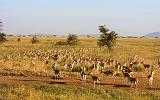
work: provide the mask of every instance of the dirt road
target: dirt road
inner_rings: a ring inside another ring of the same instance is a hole
[[[76,77],[69,76],[59,80],[56,80],[51,77],[29,77],[13,76],[0,76],[0,84],[16,85],[16,84],[33,85],[45,85],[50,86],[65,85],[81,87],[88,88],[93,88],[92,80],[89,77],[86,82],[81,82],[79,77],[78,76]],[[125,81],[123,77],[121,77],[119,78],[114,81],[114,79],[112,78],[105,78],[105,80],[102,80],[100,84],[101,85],[97,85],[97,88],[122,88],[131,89],[129,88],[134,89],[130,87],[130,84]],[[145,77],[141,77],[140,79],[139,77],[139,81],[137,89],[143,90],[148,89],[147,80],[147,78]],[[160,90],[160,79],[157,75],[157,77],[154,77],[153,87],[150,89],[156,90]]]

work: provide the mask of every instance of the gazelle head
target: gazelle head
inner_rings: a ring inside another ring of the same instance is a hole
[[[141,62],[141,64],[144,64],[144,59],[142,59]]]
[[[150,73],[153,75],[156,73],[153,71]]]
[[[158,59],[158,65],[160,62],[160,56]]]

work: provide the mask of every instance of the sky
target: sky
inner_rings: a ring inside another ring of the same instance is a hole
[[[35,33],[48,34],[66,34],[70,33],[79,34],[99,34],[98,26],[105,25],[111,31],[116,31],[119,35],[124,36],[142,36],[148,33],[160,31],[160,0],[0,0],[0,18],[3,22],[3,32],[10,34],[31,34]]]

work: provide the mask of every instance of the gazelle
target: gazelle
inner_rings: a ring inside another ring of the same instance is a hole
[[[121,67],[121,62],[120,64],[117,60],[115,63],[115,68],[118,72],[119,71]]]
[[[131,73],[133,71],[128,67],[124,67],[122,71],[125,73]]]
[[[59,70],[55,68],[56,64],[55,62],[52,67],[53,71],[54,69],[55,75],[54,79],[60,79],[60,70]]]
[[[80,73],[81,81],[84,82],[82,81],[86,82],[87,76],[88,75],[91,73],[87,73],[87,71],[85,67],[81,67],[80,69]]]
[[[132,77],[131,74],[133,73],[131,69],[127,68],[122,71],[123,75],[127,82],[128,84],[130,81],[131,84],[131,88],[132,86],[137,87],[138,82],[138,78]]]
[[[139,63],[140,62],[136,61],[136,59],[138,55],[135,55],[134,58],[132,58],[128,59],[130,69],[131,68],[132,68],[138,65]]]
[[[35,66],[35,60],[33,59],[31,59],[31,63],[30,66]]]
[[[144,61],[141,61],[141,63],[144,67],[146,71],[147,69],[149,73],[149,69],[151,68],[151,65],[149,64],[145,64]]]
[[[128,82],[132,83],[131,84],[131,87],[134,87],[132,86],[137,87],[138,82],[138,78],[132,77],[131,78],[131,73],[124,73],[123,71],[123,74],[125,78],[127,81]]]
[[[122,70],[123,75],[126,81],[127,84],[129,81],[130,74],[129,74],[131,71],[124,69],[126,70]]]
[[[101,72],[107,77],[107,76],[111,76],[113,79],[115,84],[115,80],[122,76],[122,73],[119,72],[114,70],[109,70]]]
[[[148,83],[150,89],[152,86],[153,80],[153,76],[155,73],[153,70],[149,76],[148,74]]]
[[[114,76],[116,73],[116,71],[112,70],[109,70],[101,72],[103,73],[107,76]]]
[[[93,76],[91,75],[93,81],[94,87],[95,88],[96,83],[100,84],[100,78],[97,76]]]
[[[160,68],[160,58],[158,58],[158,68]]]
[[[97,65],[97,70],[100,72],[102,72],[104,68],[104,65],[103,61],[99,61]]]
[[[132,86],[137,87],[138,82],[138,78],[132,77],[131,76],[130,74],[128,78],[130,79],[128,79],[131,84],[131,88]]]

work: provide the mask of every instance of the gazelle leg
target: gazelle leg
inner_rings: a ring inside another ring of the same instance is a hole
[[[94,80],[94,87],[95,89],[95,84],[96,82]]]
[[[100,80],[96,80],[98,81],[99,89],[100,87]]]

